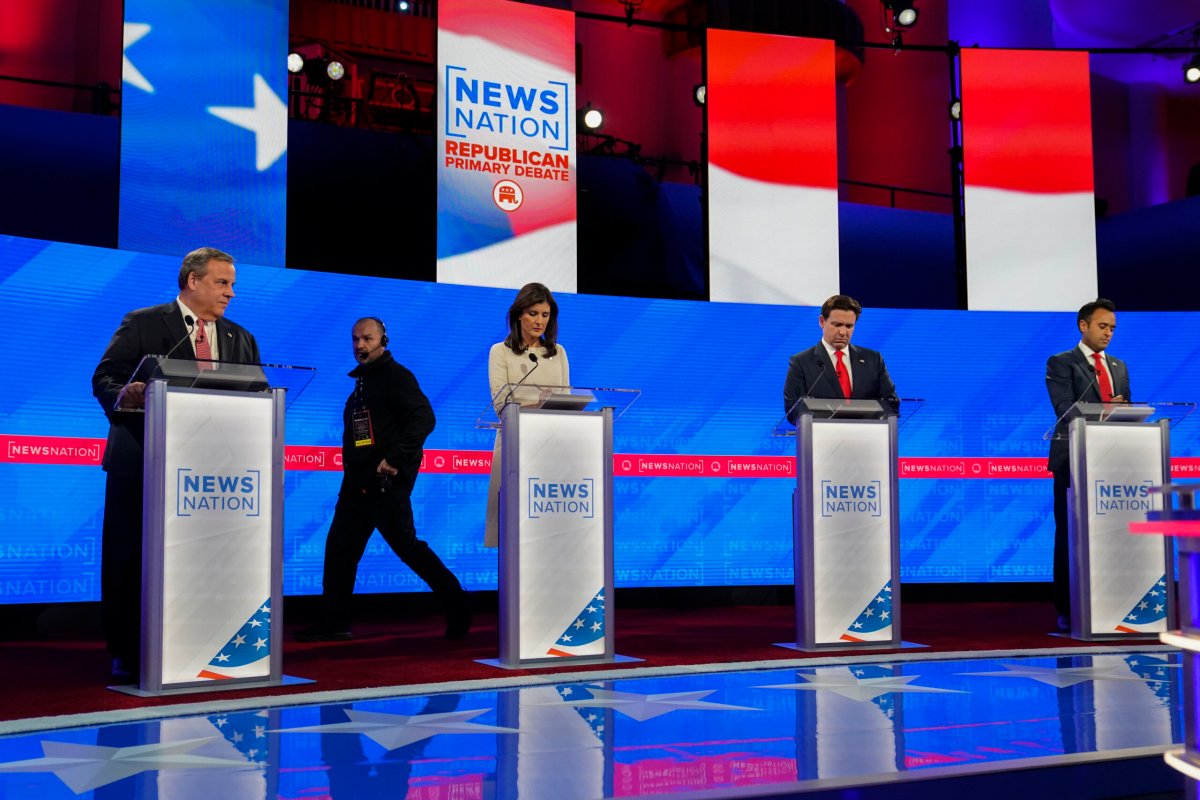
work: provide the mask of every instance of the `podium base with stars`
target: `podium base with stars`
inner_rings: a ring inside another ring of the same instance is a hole
[[[266,680],[234,683],[230,685],[210,683],[177,688],[167,688],[155,691],[144,690],[137,685],[116,685],[107,687],[114,691],[137,697],[151,697],[203,693],[224,689],[257,689],[301,685],[315,683],[315,680],[286,675],[283,675],[280,680]]]
[[[550,669],[567,666],[620,664],[640,662],[644,659],[616,654],[610,657],[597,657],[593,658],[573,657],[569,659],[557,658],[538,661],[527,660],[517,664],[507,664],[498,659],[476,659],[476,663],[503,669],[519,669],[523,670],[538,669]]]

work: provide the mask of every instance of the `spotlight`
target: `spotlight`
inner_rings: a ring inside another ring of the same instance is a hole
[[[918,20],[919,12],[914,6],[913,0],[883,0],[883,4],[885,8],[891,11],[894,23],[898,27],[908,28],[914,26]]]
[[[694,86],[693,91],[693,99],[696,105],[703,107],[706,103],[706,85],[702,83]]]
[[[326,74],[331,81],[339,81],[345,76],[345,67],[340,61],[334,60],[329,60],[325,68]]]
[[[962,104],[961,99],[956,98],[951,101],[948,109],[950,118],[955,121],[961,120],[962,114]]]
[[[1200,83],[1200,54],[1197,54],[1184,64],[1184,79],[1186,83],[1191,84]]]
[[[580,125],[588,131],[596,131],[603,127],[604,121],[604,113],[599,109],[593,108],[589,103],[585,108],[580,111],[579,118]]]
[[[411,7],[410,3],[405,0],[401,0],[397,4],[397,9],[401,12],[408,12]]]
[[[287,68],[290,73],[296,74],[301,72],[304,68],[305,60],[303,56],[297,52],[290,52],[287,58]]]

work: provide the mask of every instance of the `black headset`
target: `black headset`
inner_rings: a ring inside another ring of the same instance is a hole
[[[381,330],[381,335],[380,346],[386,348],[389,341],[386,326],[382,319],[373,316],[366,318],[376,322]]]

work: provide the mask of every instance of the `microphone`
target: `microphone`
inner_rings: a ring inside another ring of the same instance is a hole
[[[185,341],[187,341],[191,334],[194,327],[194,321],[193,317],[189,315],[184,315],[184,322],[188,329],[184,337],[177,342],[161,358],[165,360]],[[128,383],[118,394],[114,406],[115,409],[120,409],[125,397],[125,391],[128,386]]]
[[[179,340],[175,345],[171,347],[163,357],[164,359],[169,358],[172,353],[181,346],[183,342],[189,339],[194,329],[195,321],[191,315],[184,315],[184,321],[188,330],[184,337]]]
[[[827,357],[816,379],[807,387],[807,392],[799,397],[788,410],[787,417],[792,424],[796,424],[798,417],[797,409],[805,399],[812,398],[815,388],[823,377],[829,365]]]
[[[528,371],[510,390],[502,402],[501,406],[507,405],[515,392],[528,378],[536,370],[539,365],[539,361],[535,353],[529,352],[528,355],[529,360],[534,364],[533,368]]]

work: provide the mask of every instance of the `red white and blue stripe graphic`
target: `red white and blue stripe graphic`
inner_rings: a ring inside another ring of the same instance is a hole
[[[576,213],[574,15],[568,12],[500,0],[442,0],[438,9],[439,106],[438,123],[438,282],[514,288],[531,281],[543,282],[556,291],[576,291]]]
[[[707,80],[710,278],[710,299],[714,301],[817,305],[839,290],[835,51],[833,41],[709,29],[708,35]]]
[[[1083,52],[968,49],[961,52],[968,308],[992,310],[1073,310],[1097,295],[1094,184],[1088,53]]]

